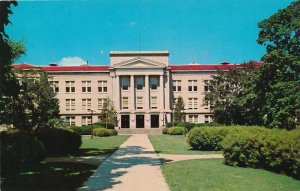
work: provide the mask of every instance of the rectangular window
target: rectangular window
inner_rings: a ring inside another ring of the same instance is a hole
[[[150,80],[150,87],[152,90],[156,90],[158,86],[158,78],[154,77],[151,77]]]
[[[178,98],[174,98],[173,101],[173,108],[175,108]]]
[[[82,110],[87,111],[87,110],[91,110],[91,99],[82,99]]]
[[[158,106],[157,101],[157,97],[151,97],[151,108],[153,109],[157,109],[157,104]]]
[[[91,120],[92,122],[91,116],[82,116],[82,121],[81,122],[82,126],[92,125],[91,124]]]
[[[102,81],[98,81],[98,92],[107,92],[107,81],[101,80]]]
[[[129,106],[128,101],[128,97],[122,97],[122,108],[124,109],[128,109],[128,104]]]
[[[198,115],[189,115],[189,122],[192,123],[198,123]]]
[[[181,80],[174,80],[173,83],[173,91],[176,92],[180,92],[181,90]]]
[[[210,109],[208,108],[212,109],[213,107],[213,103],[210,101],[205,101],[204,105],[204,109]]]
[[[197,90],[197,80],[188,80],[188,91],[192,92],[196,92]]]
[[[187,100],[189,100],[188,104],[188,108],[191,109],[198,109],[198,98],[190,98]]]
[[[205,115],[205,121],[203,122],[207,123],[211,123],[212,121],[212,116],[210,115]]]
[[[50,83],[53,89],[54,94],[55,93],[58,93],[59,91],[59,82],[57,81],[51,81]]]
[[[66,118],[66,123],[69,125],[75,125],[75,116],[66,116],[65,120]]]
[[[136,89],[138,90],[142,90],[144,86],[144,78],[140,77],[137,77],[136,80]]]
[[[75,111],[75,99],[66,99],[66,111]]]
[[[84,93],[88,92],[91,92],[91,81],[82,81],[82,92],[86,92]]]
[[[137,97],[136,101],[137,99],[136,106],[137,104],[137,109],[143,109],[143,97]]]
[[[121,83],[122,81],[122,90],[128,90],[129,86],[129,78],[122,78]]]
[[[204,80],[204,92],[210,92],[210,88],[212,88],[210,86],[211,80]]]
[[[75,91],[75,81],[66,81],[66,92],[69,93],[74,93]]]
[[[107,101],[107,98],[99,98],[98,101],[98,110],[102,110],[104,105]]]

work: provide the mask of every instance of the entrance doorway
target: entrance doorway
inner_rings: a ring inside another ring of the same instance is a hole
[[[136,115],[136,128],[144,128],[144,115]]]
[[[129,128],[130,116],[128,115],[121,115],[121,128]]]
[[[159,115],[151,115],[151,128],[159,128]]]

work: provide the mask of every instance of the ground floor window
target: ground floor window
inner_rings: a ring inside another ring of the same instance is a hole
[[[192,123],[198,123],[198,115],[189,115],[189,122]]]
[[[66,123],[69,125],[75,125],[75,116],[66,116],[65,119]]]
[[[90,117],[92,116],[82,116],[81,124],[82,126],[91,125],[92,118]]]
[[[205,115],[205,121],[203,122],[208,123],[214,122],[212,120],[212,115]]]

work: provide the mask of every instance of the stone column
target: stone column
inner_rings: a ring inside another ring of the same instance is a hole
[[[165,91],[166,92],[165,95],[165,104],[166,112],[169,112],[171,110],[170,105],[171,95],[170,91],[171,93],[170,88],[170,74],[168,70],[167,71],[167,76],[166,74],[167,79]]]
[[[135,90],[134,81],[134,75],[131,75],[130,78],[130,100],[129,98],[130,106],[130,110],[133,111],[135,110],[135,93],[134,88]]]
[[[115,99],[115,103],[116,109],[118,111],[122,110],[120,108],[120,79],[118,75],[116,75],[115,80],[115,86],[114,86],[116,94],[114,95]]]
[[[149,110],[149,77],[147,74],[145,77],[145,100],[144,98],[145,102],[145,109],[146,111]]]
[[[159,93],[160,91],[159,95],[160,99],[159,97],[160,101],[160,107],[164,112],[165,107],[164,100],[164,87],[163,83],[164,85],[163,80],[164,80],[163,75],[160,75],[160,80],[159,78],[160,85],[160,89]]]

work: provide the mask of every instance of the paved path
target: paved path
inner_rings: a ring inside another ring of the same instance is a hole
[[[131,136],[126,142],[122,144],[118,150],[105,160],[95,172],[84,184],[79,190],[90,191],[102,190],[125,191],[152,191],[156,190],[163,191],[169,191],[169,188],[165,181],[160,168],[161,161],[155,152],[153,147],[148,138],[147,135],[136,134]]]

